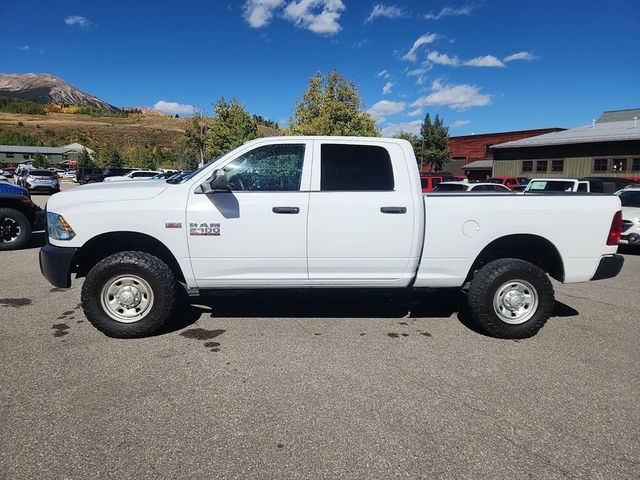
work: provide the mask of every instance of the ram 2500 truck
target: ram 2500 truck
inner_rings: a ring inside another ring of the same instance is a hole
[[[40,251],[41,272],[55,287],[70,287],[70,274],[85,278],[80,299],[86,316],[94,326],[111,337],[138,337],[155,333],[170,319],[180,288],[195,296],[212,289],[292,288],[385,288],[412,289],[463,288],[467,293],[470,316],[491,336],[520,339],[534,335],[544,324],[554,309],[554,292],[548,276],[565,283],[589,281],[616,276],[624,261],[616,252],[622,226],[620,199],[614,196],[580,195],[422,194],[418,168],[410,142],[398,139],[339,137],[275,137],[250,141],[175,183],[161,179],[81,186],[51,197],[47,206],[48,243]]]

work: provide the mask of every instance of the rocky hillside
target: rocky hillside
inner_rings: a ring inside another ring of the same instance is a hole
[[[48,74],[6,74],[0,73],[0,96],[15,97],[46,104],[51,103],[62,105],[76,105],[91,106],[110,111],[117,111],[117,108],[94,96],[80,90],[59,78]]]

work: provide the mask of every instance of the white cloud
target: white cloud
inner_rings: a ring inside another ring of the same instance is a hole
[[[423,109],[421,108],[416,108],[416,109],[411,111],[406,114],[411,117],[423,115]]]
[[[427,59],[431,62],[435,64],[445,65],[450,66],[458,66],[460,62],[457,56],[450,57],[446,54],[441,54],[436,51],[430,51],[427,56]]]
[[[507,56],[503,58],[504,63],[505,62],[518,61],[522,60],[531,61],[536,60],[540,57],[538,57],[527,51],[521,51]]]
[[[459,8],[445,7],[441,9],[438,13],[431,12],[424,15],[425,19],[433,20],[437,20],[443,17],[450,16],[469,16],[475,7],[470,5]]]
[[[388,18],[396,18],[401,17],[405,15],[404,11],[400,8],[392,5],[391,6],[387,6],[383,4],[376,4],[367,18],[364,23],[369,23],[373,21],[377,18],[383,17]]]
[[[438,38],[437,34],[425,34],[421,36],[415,41],[413,45],[409,50],[402,58],[404,60],[415,62],[417,58],[416,52],[421,46],[432,43]]]
[[[461,111],[473,107],[479,107],[489,105],[491,101],[491,96],[487,94],[482,94],[477,86],[468,84],[450,85],[444,84],[437,80],[431,86],[431,94],[419,98],[410,105],[413,107],[436,106],[449,106],[451,109]]]
[[[468,66],[479,67],[505,67],[505,64],[493,55],[486,55],[470,59],[472,60],[465,61],[464,65]]]
[[[175,114],[193,114],[195,107],[191,105],[186,104],[182,104],[175,102],[169,102],[161,100],[154,104],[154,109],[164,113]]]
[[[338,21],[345,7],[342,0],[300,0],[290,2],[284,10],[284,17],[293,22],[297,26],[305,28],[317,34],[333,35],[342,29]]]
[[[243,15],[246,22],[253,28],[261,28],[267,26],[271,19],[276,15],[294,23],[296,26],[307,29],[315,33],[325,35],[333,35],[342,29],[338,21],[345,7],[342,0],[301,0],[285,2],[285,0],[246,0],[243,9]]]
[[[83,16],[77,15],[73,15],[65,18],[64,20],[65,24],[73,26],[77,26],[83,29],[90,29],[96,26],[95,24]]]
[[[431,69],[431,65],[418,68],[414,69],[406,69],[406,77],[416,77],[416,84],[421,85],[425,83],[426,79],[425,73]]]
[[[402,112],[406,106],[406,102],[398,102],[386,100],[381,100],[372,106],[367,112],[376,120],[382,122],[385,120],[385,116],[389,115],[393,115]]]
[[[391,78],[391,74],[385,69],[379,72],[378,72],[376,76],[379,78],[387,79]]]
[[[470,120],[459,120],[455,121],[448,127],[453,129],[456,128],[466,125],[470,123]]]
[[[419,134],[422,124],[422,120],[414,120],[414,121],[398,123],[390,123],[383,127],[381,132],[383,137],[391,137],[398,134],[402,132],[410,133],[415,135]]]
[[[384,95],[391,93],[394,83],[390,81],[389,81],[383,86],[382,93]]]
[[[45,53],[45,50],[43,49],[34,48],[28,45],[18,46],[18,50],[27,52],[43,54]]]
[[[244,6],[244,17],[251,28],[260,28],[268,24],[273,15],[276,8],[283,4],[284,0],[247,0]]]

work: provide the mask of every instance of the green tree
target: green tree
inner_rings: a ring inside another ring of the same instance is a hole
[[[82,168],[83,167],[89,167],[93,166],[93,160],[90,155],[87,149],[83,148],[81,153],[78,159],[78,167]]]
[[[326,78],[320,72],[310,79],[308,87],[302,98],[294,108],[293,117],[289,119],[289,130],[291,134],[306,135],[374,136],[380,135],[371,116],[363,110],[359,92],[355,84],[351,81],[347,81],[336,71],[330,71]]]
[[[46,159],[41,153],[37,152],[34,154],[33,161],[33,166],[37,168],[46,168],[48,163]]]
[[[117,148],[110,144],[106,144],[99,149],[97,157],[97,164],[104,168],[120,168],[124,166],[124,160]]]
[[[205,163],[205,155],[207,144],[207,132],[209,127],[207,118],[204,115],[202,111],[196,109],[193,114],[190,120],[185,131],[185,137],[188,145],[197,152],[199,159],[199,164],[202,165]]]
[[[156,169],[157,163],[155,156],[150,148],[143,146],[138,145],[129,150],[127,157],[127,164],[131,167],[145,169]]]
[[[217,157],[239,146],[244,143],[257,137],[257,124],[239,101],[234,98],[230,101],[226,101],[222,96],[214,105],[214,116],[211,120],[206,136],[206,142],[205,153],[208,157],[213,158]]]
[[[0,129],[0,145],[9,145],[32,146],[43,146],[43,142],[38,138],[32,135],[8,129]]]
[[[450,158],[449,140],[448,127],[444,127],[444,122],[437,113],[433,123],[429,113],[427,113],[421,127],[419,141],[416,148],[416,156],[420,164],[421,170],[425,165],[430,165],[433,171],[441,171],[444,165]]]

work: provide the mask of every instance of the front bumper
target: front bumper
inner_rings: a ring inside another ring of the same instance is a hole
[[[600,262],[596,271],[594,275],[590,280],[599,280],[603,279],[612,278],[618,275],[622,268],[624,263],[624,256],[617,254],[609,255],[602,256]]]
[[[53,286],[60,288],[68,288],[72,285],[70,277],[73,259],[77,249],[72,247],[59,247],[48,244],[41,248],[39,255],[39,260],[41,272]]]

